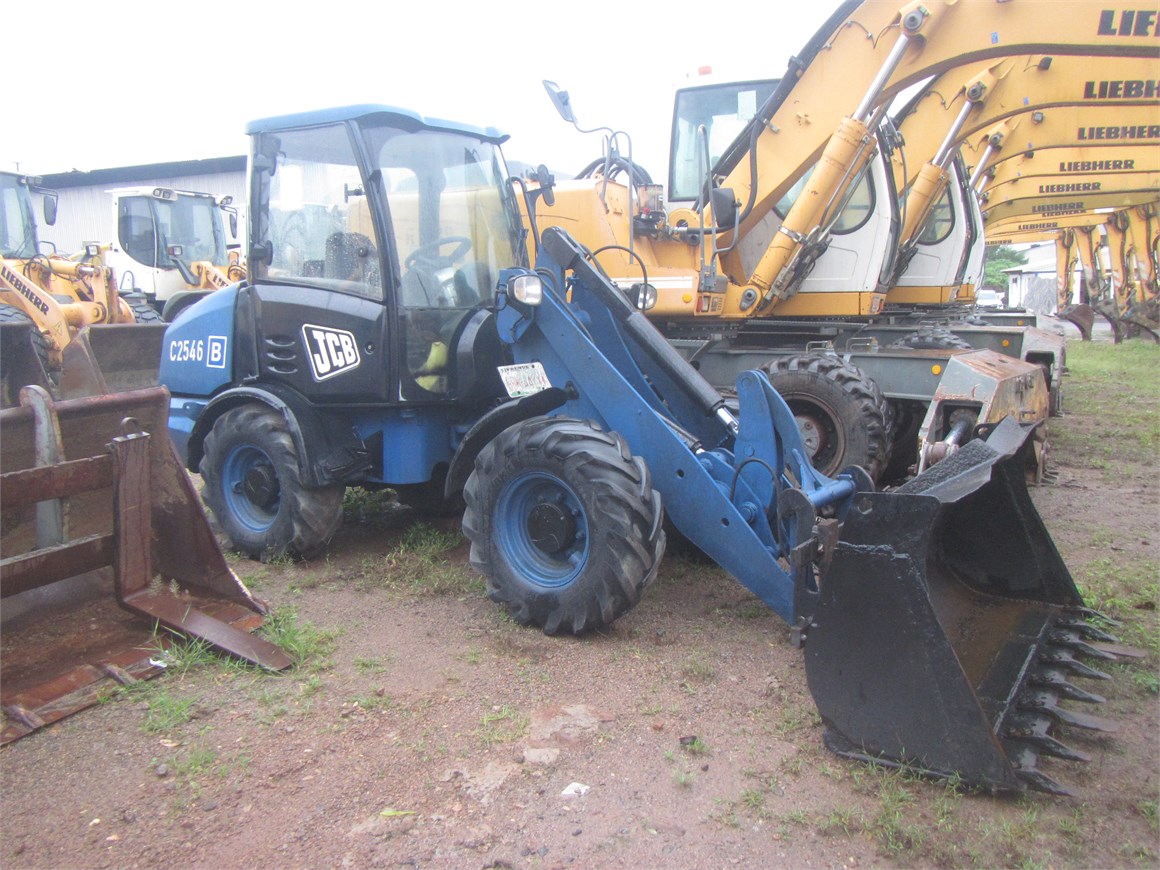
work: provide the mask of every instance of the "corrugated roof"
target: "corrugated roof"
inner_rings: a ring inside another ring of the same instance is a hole
[[[57,190],[96,185],[118,185],[136,182],[154,183],[157,179],[178,176],[201,175],[234,172],[244,172],[246,167],[246,155],[149,164],[84,171],[72,171],[41,176],[43,186]]]

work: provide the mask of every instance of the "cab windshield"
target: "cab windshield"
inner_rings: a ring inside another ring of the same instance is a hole
[[[29,259],[37,253],[37,241],[35,223],[32,215],[31,198],[25,185],[21,183],[19,177],[4,174],[0,176],[0,256],[16,259]]]
[[[121,196],[118,203],[118,234],[123,249],[136,261],[150,267],[173,268],[168,252],[169,246],[181,246],[180,258],[186,262],[207,261],[220,266],[227,262],[224,230],[219,209],[212,197],[179,193],[175,200],[164,200],[144,195]]]
[[[685,89],[677,92],[672,133],[669,201],[693,200],[699,196],[707,172],[741,133],[772,93],[779,80],[736,82]],[[705,137],[698,136],[699,127],[705,127]]]

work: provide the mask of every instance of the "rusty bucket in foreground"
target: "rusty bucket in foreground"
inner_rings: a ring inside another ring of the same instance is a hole
[[[168,391],[161,387],[55,402],[42,387],[30,386],[20,390],[20,406],[0,410],[0,594],[3,598],[0,656],[0,698],[5,716],[0,742],[8,742],[94,703],[104,690],[158,673],[161,627],[206,641],[223,651],[273,670],[287,668],[292,660],[278,647],[248,633],[260,623],[264,608],[229,569],[212,534],[198,496],[167,438]]]
[[[984,440],[977,440],[894,492],[859,494],[843,525],[842,538],[822,586],[820,600],[808,629],[805,653],[809,686],[826,726],[826,745],[843,756],[909,767],[935,776],[959,775],[965,784],[1000,790],[1034,789],[1064,794],[1068,791],[1039,769],[1040,755],[1082,761],[1088,757],[1058,740],[1053,731],[1060,725],[1103,731],[1115,730],[1116,724],[1064,706],[1060,702],[1101,703],[1104,699],[1070,682],[1076,677],[1108,679],[1084,661],[1139,655],[1088,622],[1099,616],[1084,608],[1082,598],[1032,502],[1024,482],[1023,453],[1031,448],[1030,431],[1008,418]]]

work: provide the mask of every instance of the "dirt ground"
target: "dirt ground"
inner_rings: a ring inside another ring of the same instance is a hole
[[[292,674],[268,676],[218,662],[185,669],[174,659],[168,674],[0,750],[0,861],[6,867],[567,867],[880,866],[1153,867],[1158,859],[1157,798],[1160,787],[1156,655],[1133,667],[1112,666],[1114,681],[1089,687],[1109,697],[1097,713],[1121,724],[1113,736],[1064,729],[1064,741],[1093,756],[1089,764],[1044,760],[1045,771],[1076,789],[1077,797],[967,795],[950,786],[845,761],[826,751],[800,658],[783,623],[721,571],[670,555],[643,603],[606,633],[578,640],[553,638],[516,626],[485,598],[453,521],[420,522],[408,511],[355,503],[327,558],[307,564],[233,562],[244,582],[285,616],[292,607],[310,654]],[[1037,505],[1077,580],[1114,605],[1132,643],[1155,631],[1157,545],[1160,527],[1154,464],[1115,448],[1104,454],[1105,422],[1074,376],[1068,385],[1079,408],[1053,423],[1055,484],[1034,491]],[[1156,426],[1155,397],[1145,425]]]

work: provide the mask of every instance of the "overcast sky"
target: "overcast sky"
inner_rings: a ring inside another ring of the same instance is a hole
[[[551,78],[569,91],[581,127],[609,126],[631,133],[635,157],[656,176],[663,176],[673,88],[705,64],[728,76],[778,76],[836,6],[837,0],[789,4],[743,0],[714,3],[683,0],[644,3],[628,0],[606,4],[516,0],[471,3],[455,0],[281,2],[122,0],[101,4],[50,0],[10,4],[5,14],[6,120],[0,142],[0,168],[41,174],[246,153],[244,124],[253,118],[355,103],[385,103],[437,117],[500,128],[513,137],[504,150],[509,160],[549,164],[555,171],[575,171],[600,154],[600,135],[582,135],[558,118],[540,82]]]

